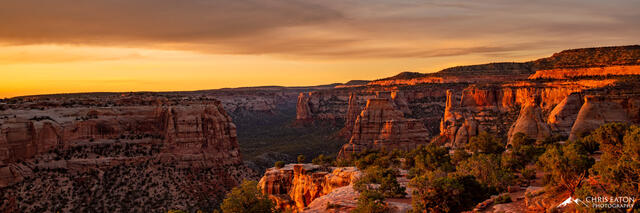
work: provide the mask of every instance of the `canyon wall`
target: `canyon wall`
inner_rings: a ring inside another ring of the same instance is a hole
[[[579,68],[565,68],[546,70],[539,70],[534,74],[529,77],[529,79],[565,79],[585,77],[612,76],[636,75],[640,75],[640,66],[636,65],[631,65],[629,66],[613,66],[601,67]]]
[[[582,83],[565,83],[561,84],[545,83],[514,83],[510,84],[501,84],[484,87],[472,86],[460,92],[452,91],[448,92],[446,109],[441,124],[440,136],[437,141],[451,147],[460,148],[467,144],[470,138],[477,135],[482,131],[504,136],[511,135],[526,130],[524,133],[530,133],[530,137],[537,138],[547,136],[547,133],[536,134],[538,127],[531,126],[537,121],[544,120],[540,116],[549,111],[570,94],[586,88]],[[540,127],[542,132],[547,132],[545,127]]]
[[[301,212],[314,200],[333,191],[338,188],[347,186],[354,182],[360,175],[356,168],[352,167],[340,168],[322,168],[321,166],[309,164],[289,164],[282,168],[271,168],[267,170],[258,185],[264,194],[267,194],[277,204],[278,208],[285,210],[291,210],[295,212]]]
[[[368,100],[364,109],[356,119],[350,141],[344,145],[340,152],[339,157],[347,158],[352,154],[357,153],[369,149],[377,149],[384,148],[390,150],[396,149],[405,150],[409,150],[427,143],[429,135],[428,131],[420,121],[415,119],[405,118],[404,113],[396,108],[390,99],[384,98],[376,98]]]
[[[227,191],[243,179],[255,175],[243,165],[239,154],[236,129],[230,117],[224,110],[220,101],[197,98],[168,99],[161,97],[142,97],[137,101],[122,101],[129,98],[112,98],[108,99],[117,102],[117,106],[103,107],[92,107],[77,99],[74,107],[50,107],[34,110],[27,106],[41,103],[33,102],[19,104],[8,110],[0,111],[0,196],[11,203],[0,203],[3,209],[13,209],[17,211],[36,211],[49,201],[57,204],[43,208],[62,211],[103,207],[112,211],[148,210],[165,211],[172,209],[206,209],[215,207]],[[87,199],[97,203],[80,206]],[[108,195],[108,199],[97,198]],[[96,186],[88,188],[85,184]]]

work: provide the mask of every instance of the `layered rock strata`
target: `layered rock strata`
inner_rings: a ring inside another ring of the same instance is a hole
[[[347,157],[352,154],[360,152],[366,149],[383,149],[391,150],[395,149],[408,150],[427,143],[429,135],[425,127],[419,120],[413,119],[405,118],[402,112],[396,109],[390,100],[386,98],[377,98],[373,99],[369,99],[366,106],[356,120],[351,138],[349,143],[345,144],[341,150],[339,156],[343,157]]]
[[[640,75],[640,65],[630,65],[628,66],[613,66],[601,67],[579,68],[566,68],[546,70],[539,70],[534,74],[529,77],[529,79],[565,79],[587,77],[595,77],[599,76],[604,77],[618,76],[631,75]]]
[[[274,200],[279,208],[285,210],[292,210],[295,212],[300,212],[314,200],[333,191],[338,188],[350,185],[359,177],[360,174],[355,167],[337,168],[331,168],[325,169],[318,165],[306,164],[289,164],[282,168],[269,168],[259,182],[259,188],[273,200]]]
[[[582,135],[586,134],[604,124],[613,122],[630,123],[636,123],[640,122],[640,94],[626,95],[616,95],[609,94],[605,95],[586,95],[584,98],[584,103],[578,113],[574,124],[571,129],[569,137],[570,140],[578,139]]]
[[[9,202],[0,203],[1,208],[19,211],[39,211],[43,208],[53,211],[69,211],[73,209],[87,211],[98,208],[117,212],[135,210],[166,211],[170,209],[206,209],[215,207],[227,191],[243,179],[252,175],[243,164],[239,154],[235,125],[217,100],[180,100],[181,105],[175,105],[174,100],[152,97],[147,101],[124,101],[115,97],[118,106],[104,107],[89,106],[78,100],[73,108],[53,107],[35,110],[18,107],[0,112],[0,192],[0,197]],[[42,206],[47,203],[55,203],[56,205]]]

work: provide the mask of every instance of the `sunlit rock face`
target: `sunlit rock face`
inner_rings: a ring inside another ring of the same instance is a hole
[[[282,168],[269,168],[259,182],[259,188],[273,200],[280,209],[289,210],[296,212],[301,212],[314,200],[329,193],[338,188],[350,185],[359,177],[360,173],[355,167],[335,168],[322,168],[321,166],[309,164],[289,164]]]
[[[501,84],[493,84],[482,86],[473,85],[459,92],[454,90],[448,91],[445,112],[440,124],[440,136],[436,139],[445,145],[455,148],[463,148],[470,138],[477,135],[481,132],[487,132],[508,138],[517,133],[521,132],[532,138],[541,140],[549,136],[554,132],[568,134],[581,103],[579,98],[584,90],[610,85],[614,81],[606,80],[595,82],[591,80],[583,80],[570,82],[517,82]]]
[[[41,101],[31,101],[13,105],[11,109],[0,112],[0,197],[16,202],[1,204],[4,209],[34,211],[45,203],[59,203],[50,210],[68,211],[72,209],[89,210],[99,205],[116,212],[134,209],[165,211],[170,209],[213,208],[219,203],[226,192],[242,180],[256,175],[244,166],[239,153],[235,126],[219,101],[183,98],[175,100],[151,96],[140,96],[138,100],[120,97],[104,98],[103,102],[114,102],[110,107],[96,106],[75,98],[53,99],[48,102],[76,102],[71,106],[49,106],[43,109],[32,109],[24,107]],[[87,199],[96,200],[94,205],[78,206]],[[52,191],[45,193],[41,191],[52,187]],[[32,186],[27,191],[26,185]]]
[[[608,94],[586,95],[584,98],[584,103],[580,109],[574,124],[571,129],[569,139],[573,140],[596,129],[603,124],[614,122],[629,123],[631,122],[636,123],[640,122],[640,94],[637,93],[633,94],[617,94],[619,95]]]
[[[529,79],[568,79],[582,77],[609,76],[637,75],[640,75],[640,66],[636,65],[630,65],[628,66],[609,66],[599,67],[577,68],[565,68],[545,70],[539,70],[534,74],[529,77]]]
[[[390,99],[384,98],[377,98],[373,99],[369,99],[366,106],[356,120],[351,138],[349,143],[345,144],[339,154],[342,157],[347,157],[352,154],[360,152],[366,149],[384,149],[391,150],[395,149],[408,150],[427,143],[429,134],[423,124],[415,119],[405,118],[403,113],[395,108]]]
[[[518,118],[515,122],[511,127],[508,133],[508,143],[510,143],[516,133],[522,133],[530,138],[538,140],[543,140],[551,135],[551,130],[550,128],[543,118],[543,113],[539,103],[539,99],[534,97],[531,101],[523,105],[520,111]]]
[[[583,102],[582,93],[573,93],[568,96],[561,102],[551,111],[547,120],[551,129],[553,133],[568,137],[570,133],[572,127],[577,117],[579,111],[582,106]]]

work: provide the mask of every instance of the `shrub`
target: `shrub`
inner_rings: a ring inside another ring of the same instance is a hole
[[[326,155],[321,154],[312,160],[312,164],[324,166],[330,166],[333,160],[329,157],[324,156]]]
[[[549,183],[553,186],[559,186],[570,191],[572,195],[577,188],[587,176],[587,171],[594,163],[594,159],[589,156],[587,151],[579,143],[569,143],[562,147],[556,146],[550,147],[543,155],[539,157],[538,166],[548,173],[549,177],[552,181]]]
[[[495,204],[501,204],[508,203],[512,202],[512,200],[510,196],[511,195],[505,194],[503,195],[501,195],[495,198],[494,201]]]
[[[470,157],[471,157],[471,154],[462,149],[456,149],[451,157],[451,162],[455,165],[457,165],[462,162],[466,160]]]
[[[393,198],[406,196],[406,188],[401,186],[398,182],[396,176],[400,173],[396,170],[388,168],[382,168],[378,166],[373,166],[368,168],[364,171],[364,175],[360,178],[354,183],[354,189],[361,192],[366,191],[375,191],[380,192],[384,196],[388,198]],[[379,187],[375,188],[370,187],[371,184],[379,184]]]
[[[532,180],[536,178],[536,173],[535,169],[523,169],[521,173],[523,178],[527,180]]]
[[[276,211],[275,206],[271,200],[267,196],[263,194],[259,191],[257,186],[257,182],[253,181],[244,181],[241,185],[231,190],[227,195],[220,207],[223,213],[271,213]]]
[[[303,155],[298,155],[297,158],[297,162],[300,163],[304,163],[306,159],[307,158]]]
[[[599,179],[599,182],[608,183],[602,188],[609,193],[614,195],[621,196],[640,197],[640,190],[639,186],[640,174],[640,126],[630,126],[626,128],[622,128],[618,125],[614,128],[604,125],[607,131],[614,129],[614,131],[625,131],[621,140],[617,136],[622,135],[618,132],[610,132],[616,138],[605,140],[600,140],[603,153],[600,161],[597,162],[590,171]],[[602,139],[607,137],[603,135],[598,138]],[[594,132],[599,132],[599,129]]]
[[[532,163],[536,160],[538,156],[542,154],[544,149],[543,147],[539,147],[535,145],[535,140],[529,138],[525,134],[521,133],[517,133],[512,136],[512,140],[510,146],[510,151],[502,153],[502,166],[509,169],[513,171],[524,169],[526,165]]]
[[[285,166],[285,162],[281,161],[276,161],[278,162],[275,162],[274,166],[279,169],[284,167]]]
[[[472,152],[476,153],[495,154],[501,154],[504,150],[504,144],[501,142],[494,136],[486,132],[482,132],[477,136],[471,137],[469,142],[466,147]]]
[[[384,197],[382,193],[375,191],[366,190],[361,193],[358,199],[357,206],[351,213],[385,213],[389,212],[389,208],[387,206],[384,202]]]
[[[453,171],[454,169],[453,165],[451,164],[451,160],[449,155],[449,151],[447,148],[438,146],[433,144],[430,144],[426,146],[421,146],[409,153],[407,158],[412,158],[415,167],[423,172],[428,171],[440,170],[445,171]]]
[[[391,155],[382,150],[366,150],[353,156],[355,160],[355,165],[358,169],[363,170],[370,166],[390,167],[391,165],[398,164],[397,160]]]
[[[498,190],[504,190],[509,185],[513,183],[514,178],[512,173],[502,168],[499,155],[493,154],[475,154],[465,161],[460,163],[457,168],[458,172],[475,176],[479,182]]]
[[[468,210],[476,204],[488,198],[488,194],[486,188],[476,181],[475,177],[468,175],[461,175],[451,174],[447,175],[437,174],[428,171],[425,175],[411,179],[411,185],[414,190],[412,200],[412,204],[414,212],[459,212]]]

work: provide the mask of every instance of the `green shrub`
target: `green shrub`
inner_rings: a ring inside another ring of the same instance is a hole
[[[414,163],[414,167],[424,172],[427,171],[433,171],[438,170],[447,171],[453,171],[454,169],[453,165],[451,164],[451,160],[449,155],[449,151],[447,148],[438,146],[434,144],[430,144],[426,146],[421,146],[412,151],[408,154],[407,158],[412,158]]]
[[[384,196],[381,192],[366,190],[361,192],[357,203],[357,207],[351,213],[385,213],[389,212],[389,208],[387,206],[384,201]]]
[[[423,175],[415,178],[411,180],[411,185],[414,190],[412,200],[413,212],[459,212],[469,210],[477,203],[481,202],[489,197],[488,191],[483,185],[476,181],[476,178],[470,175],[459,175],[455,174],[443,175],[444,173],[427,172]]]
[[[475,154],[465,161],[462,162],[458,165],[457,170],[458,172],[475,176],[477,180],[481,183],[491,187],[498,190],[498,191],[505,190],[507,186],[513,183],[514,177],[512,173],[506,170],[501,167],[501,159],[499,155],[495,154]]]
[[[306,161],[306,157],[303,155],[298,155],[297,158],[297,162],[300,163],[304,163]]]
[[[493,135],[486,132],[483,132],[478,135],[470,138],[469,142],[467,145],[467,149],[475,153],[496,154],[500,154],[505,150],[504,147],[505,145],[498,139]]]
[[[406,196],[406,188],[401,186],[398,182],[396,177],[399,173],[398,171],[393,169],[387,168],[382,168],[378,166],[373,166],[368,168],[364,171],[364,175],[360,178],[354,183],[354,189],[361,192],[366,191],[375,191],[379,192],[384,196],[388,198],[398,198]],[[373,184],[379,184],[379,187],[376,188],[370,187]]]
[[[494,201],[495,204],[501,204],[508,203],[512,202],[512,200],[510,196],[511,195],[505,194],[503,195],[501,195],[495,198]]]
[[[312,160],[312,164],[324,166],[330,166],[332,163],[333,159],[322,154],[321,154],[317,156],[317,157]]]
[[[285,166],[285,162],[281,161],[276,161],[278,162],[275,162],[274,166],[279,169],[284,167]]]
[[[629,126],[625,128],[620,128],[621,126],[616,124],[614,129],[606,125],[604,130],[625,131],[621,140],[617,136],[622,135],[618,132],[610,132],[616,138],[611,138],[599,140],[603,153],[600,161],[597,162],[590,171],[602,182],[607,184],[603,186],[605,191],[613,195],[620,196],[640,197],[640,190],[639,186],[640,178],[640,126]],[[603,134],[599,139],[606,138]],[[594,132],[602,131],[600,128]],[[638,204],[635,205],[637,209]]]
[[[569,143],[562,147],[556,146],[550,147],[543,155],[539,157],[538,167],[543,169],[543,171],[547,172],[551,179],[550,184],[553,186],[558,186],[570,191],[572,195],[579,185],[588,175],[587,171],[594,163],[594,159],[590,157],[588,152],[584,148],[584,147],[577,143]]]
[[[253,181],[244,181],[241,185],[231,190],[227,195],[220,207],[223,213],[269,213],[276,212],[275,205],[267,196],[263,194],[259,191],[257,186],[257,182]]]
[[[535,169],[523,169],[521,173],[523,178],[527,180],[534,180],[536,177],[536,173]]]

